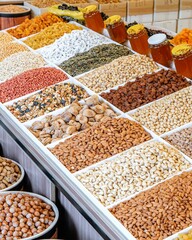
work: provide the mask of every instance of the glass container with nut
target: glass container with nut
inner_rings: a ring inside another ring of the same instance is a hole
[[[88,6],[82,9],[83,14],[85,21],[87,27],[99,33],[102,33],[104,28],[104,23],[100,13],[97,9],[97,6],[95,5],[92,5]]]
[[[152,36],[148,39],[149,47],[150,48],[152,57],[154,61],[158,62],[158,63],[167,67],[171,67],[172,60],[172,56],[170,46],[169,40],[168,42],[166,35],[162,33],[160,33]]]
[[[176,71],[180,74],[181,74],[186,77],[191,78],[192,78],[192,46],[187,44],[181,44],[176,46],[172,49],[172,53],[176,69]]]
[[[146,30],[144,26],[145,25],[140,24],[136,24],[128,28],[127,32],[129,41],[130,41],[131,46],[133,50],[141,54],[149,56],[150,50],[148,44],[148,35]]]
[[[111,38],[113,40],[119,43],[124,43],[127,39],[127,35],[125,25],[120,16],[118,15],[114,15],[105,20],[106,27]]]

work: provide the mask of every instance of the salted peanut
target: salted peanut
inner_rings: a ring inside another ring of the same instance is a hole
[[[148,143],[144,143],[123,153],[118,155],[112,160],[106,162],[83,173],[75,175],[77,178],[103,205],[108,206],[119,200],[123,199],[165,179],[178,172],[188,168],[191,166],[178,151],[173,148],[167,146],[163,143],[157,142],[152,142]]]
[[[125,201],[110,209],[110,212],[131,232],[136,239],[141,240],[148,239],[157,240],[164,239],[192,225],[192,220],[191,214],[192,208],[191,197],[192,189],[192,171],[188,171],[174,177],[156,186],[149,190],[143,192],[134,197],[127,201]]]
[[[87,127],[88,123],[83,124],[81,128],[85,130],[77,135],[71,137],[60,143],[53,148],[49,150],[67,167],[70,172],[75,172],[109,157],[130,148],[148,140],[151,139],[150,134],[145,131],[140,125],[126,118],[111,118],[107,116],[102,117],[104,118],[108,118],[104,121],[102,121],[87,129],[84,129]]]

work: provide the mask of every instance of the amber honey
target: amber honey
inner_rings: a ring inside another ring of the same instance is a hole
[[[142,24],[137,24],[131,27],[127,30],[128,36],[128,38],[130,42],[131,46],[134,51],[144,55],[149,55],[150,51],[148,43],[148,35],[146,30]]]
[[[165,66],[167,67],[171,67],[172,61],[172,56],[171,52],[170,45],[169,41],[167,39],[165,34],[156,34],[152,36],[148,39],[149,46],[151,51],[151,53],[153,60],[160,64]]]
[[[174,61],[176,69],[177,72],[182,75],[189,78],[192,78],[192,46],[186,44],[182,44],[173,48],[172,51]]]
[[[124,43],[127,39],[127,35],[125,25],[120,16],[119,15],[115,15],[111,17],[109,17],[106,21],[106,26],[109,34],[112,40],[117,42],[120,43]]]
[[[99,11],[92,11],[94,12],[84,13],[84,17],[85,21],[87,27],[99,33],[102,33],[104,28],[104,24],[103,20]]]

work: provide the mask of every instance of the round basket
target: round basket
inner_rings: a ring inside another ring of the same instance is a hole
[[[45,239],[52,239],[57,237],[55,233],[56,233],[56,225],[58,221],[59,216],[59,212],[58,209],[54,203],[47,198],[38,194],[28,192],[16,191],[11,191],[7,192],[0,192],[0,196],[3,195],[10,194],[14,194],[18,193],[24,195],[26,194],[40,199],[51,206],[55,214],[55,218],[54,220],[48,228],[40,233],[30,237],[24,238],[21,239],[23,240]]]
[[[25,12],[1,12],[0,10],[0,30],[7,29],[5,28],[10,28],[17,25],[21,24],[26,18],[30,18],[31,16],[31,9],[28,7],[19,5],[15,5],[13,6],[17,6],[25,10],[23,11]]]

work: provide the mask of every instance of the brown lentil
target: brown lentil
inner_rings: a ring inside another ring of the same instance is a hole
[[[101,96],[111,103],[124,112],[127,112],[131,110],[153,101],[163,97],[186,87],[192,85],[192,81],[190,82],[186,80],[183,76],[177,74],[175,71],[162,69],[158,72],[146,75],[140,78],[136,78],[136,81],[132,82],[127,82],[124,86],[120,86],[117,90],[110,90],[110,92],[102,93]]]
[[[116,201],[123,199],[131,195],[141,191],[146,188],[167,178],[178,172],[188,168],[191,166],[188,161],[186,161],[180,152],[159,142],[147,142],[116,156],[113,160],[109,160],[106,162],[83,173],[80,173],[77,177],[84,185],[100,202],[106,206],[112,205]]]
[[[73,173],[86,167],[132,147],[152,138],[149,133],[148,133],[137,123],[125,118],[115,118],[114,119],[110,119],[101,122],[91,128],[86,129],[85,131],[78,134],[60,143],[50,150],[61,162],[67,169]]]
[[[2,190],[9,187],[15,183],[20,179],[21,175],[21,171],[17,164],[10,160],[6,158],[0,157],[0,190]]]
[[[15,53],[25,51],[29,51],[26,46],[23,45],[19,43],[13,42],[7,42],[9,43],[5,43],[1,46],[0,51],[0,61],[4,60],[7,57]]]
[[[29,35],[37,33],[49,26],[50,26],[55,23],[59,22],[63,22],[63,20],[57,16],[51,13],[46,13],[48,12],[44,13],[31,19],[26,19],[25,21],[15,28],[8,29],[7,32],[13,36],[19,39],[25,37],[29,36]]]
[[[5,44],[14,40],[14,38],[9,34],[5,32],[0,32],[0,43],[2,47],[4,43]]]
[[[35,35],[27,38],[24,42],[26,44],[30,47],[34,49],[36,49],[52,44],[56,40],[62,36],[66,33],[69,33],[74,30],[81,30],[82,28],[73,24],[62,22],[57,22],[59,23],[55,23],[48,27],[43,30]]]
[[[101,44],[103,45],[96,46],[92,48],[86,52],[76,54],[74,57],[72,57],[66,61],[63,62],[59,67],[63,69],[65,71],[72,76],[75,76],[83,73],[106,64],[119,57],[124,56],[131,54],[131,53],[127,47],[119,45],[113,44]]]
[[[191,158],[192,158],[192,127],[189,127],[174,133],[168,136],[164,137],[164,139],[177,148],[185,154]]]
[[[81,87],[73,84],[67,83],[63,83],[61,84],[57,84],[53,86],[47,87],[35,94],[31,96],[18,101],[7,107],[11,112],[19,121],[24,122],[53,111],[57,109],[61,108],[70,104],[76,100],[80,100],[84,98],[87,98],[88,96],[87,92]]]
[[[139,240],[149,239],[154,240],[162,240],[171,235],[185,228],[190,226],[192,223],[192,203],[191,199],[192,195],[192,171],[188,171],[190,172],[185,172],[166,181],[156,186],[151,189],[146,191],[139,194],[135,197],[129,200],[119,204],[111,209],[110,210],[113,215],[133,234],[133,236]]]
[[[43,58],[38,54],[28,51],[25,51],[21,52],[15,53],[10,56],[6,58],[1,62],[0,63],[0,82],[6,81],[7,80],[25,71],[33,69],[38,67],[42,67],[46,65],[47,64]]]
[[[94,125],[99,122],[104,120],[108,118],[116,117],[117,115],[108,105],[103,102],[99,101],[98,95],[94,95],[88,99],[82,104],[77,102],[73,102],[63,113],[56,115],[50,115],[46,117],[40,121],[35,121],[28,129],[45,145],[75,133],[81,131]]]
[[[133,79],[139,76],[141,76],[147,73],[150,73],[158,69],[158,68],[155,62],[151,59],[143,55],[139,55],[133,54],[135,55],[124,56],[114,60],[110,63],[96,69],[91,72],[77,79],[89,88],[97,93],[113,87]]]
[[[37,7],[40,8],[44,8],[54,5],[59,4],[57,3],[61,1],[51,0],[40,0],[42,1],[37,0],[33,0],[31,3],[32,5]]]
[[[138,109],[135,113],[131,114],[130,115],[144,126],[160,135],[166,132],[168,132],[176,128],[192,121],[192,87],[188,87],[186,88],[181,90],[163,98],[153,103],[148,106],[141,108],[143,109]]]
[[[9,239],[11,240],[20,239],[24,239],[40,233],[46,229],[51,225],[55,218],[55,214],[51,206],[40,199],[34,196],[25,193],[19,192],[21,193],[9,193],[0,195],[0,210],[1,208],[0,217],[0,222],[3,223],[0,227],[0,238],[3,240]]]
[[[0,96],[0,102],[6,102],[25,95],[29,93],[33,92],[48,86],[59,82],[67,79],[68,78],[66,74],[60,70],[55,68],[49,67],[42,67],[44,68],[39,68],[30,70],[22,73],[8,80],[0,85],[1,89]]]

